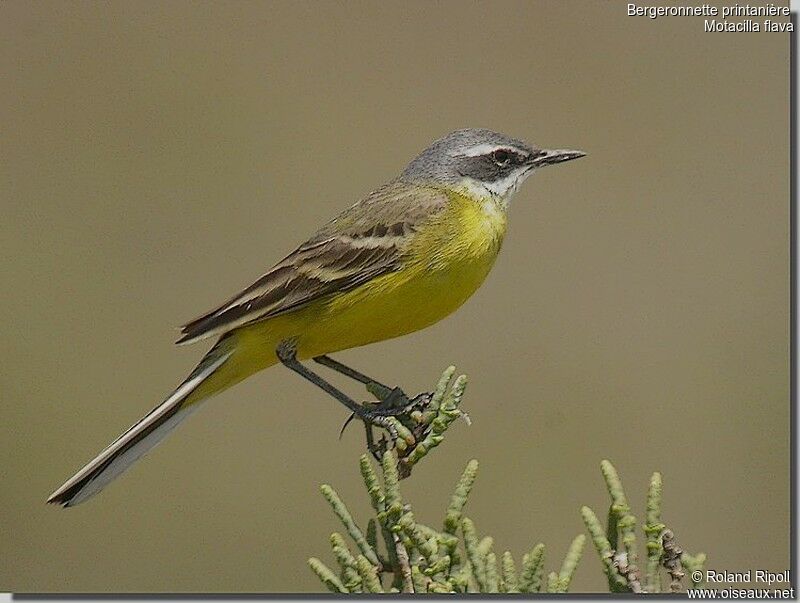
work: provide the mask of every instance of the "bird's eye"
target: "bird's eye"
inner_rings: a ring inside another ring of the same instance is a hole
[[[511,154],[506,150],[502,149],[498,149],[492,152],[492,158],[495,163],[499,166],[504,166],[508,164],[511,160]]]

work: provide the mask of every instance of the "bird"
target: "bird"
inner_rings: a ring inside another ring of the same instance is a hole
[[[545,149],[488,129],[471,128],[454,131],[432,143],[409,163],[401,173],[337,215],[254,282],[216,308],[182,325],[178,345],[216,338],[214,345],[172,394],[110,444],[91,461],[50,495],[46,502],[71,507],[91,498],[138,460],[211,397],[265,368],[280,364],[308,380],[339,401],[366,424],[387,428],[386,417],[347,396],[302,362],[311,359],[363,383],[371,383],[408,401],[401,388],[390,388],[331,358],[329,354],[405,335],[431,325],[455,311],[479,288],[494,264],[506,234],[509,202],[524,181],[540,168],[584,157],[584,151]]]

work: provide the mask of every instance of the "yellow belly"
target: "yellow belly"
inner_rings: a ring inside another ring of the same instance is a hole
[[[495,254],[470,262],[455,262],[439,270],[430,270],[423,267],[415,267],[400,275],[386,275],[359,289],[348,293],[328,302],[311,306],[307,317],[292,317],[302,322],[307,318],[316,317],[310,325],[306,325],[297,340],[299,356],[305,358],[359,346],[407,334],[424,328],[444,318],[464,303],[482,283],[496,258]]]
[[[426,327],[449,315],[467,300],[483,282],[495,261],[505,233],[506,221],[505,213],[490,200],[488,206],[451,192],[451,202],[445,211],[415,234],[409,260],[401,270],[376,278],[353,290],[321,299],[296,311],[243,327],[236,332],[239,377],[276,363],[275,348],[279,342],[290,338],[296,341],[299,358],[304,359],[400,336]]]

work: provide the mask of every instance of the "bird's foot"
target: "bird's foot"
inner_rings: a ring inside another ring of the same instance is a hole
[[[395,387],[389,391],[385,397],[380,398],[379,402],[373,406],[373,410],[378,413],[387,416],[398,416],[407,415],[416,410],[424,410],[430,402],[433,393],[427,392],[421,393],[410,399],[401,388]]]
[[[424,392],[410,398],[397,386],[390,391],[388,396],[372,406],[369,411],[370,416],[364,421],[367,432],[367,447],[371,454],[379,461],[388,448],[390,441],[402,456],[404,450],[410,451],[423,434],[424,427],[420,423],[418,419],[430,403],[433,394],[429,392]],[[372,436],[372,425],[383,428],[388,433],[390,440],[383,436],[375,442]]]
[[[414,443],[406,441],[410,438],[417,440],[419,435],[414,415],[425,410],[432,400],[432,393],[425,392],[410,398],[398,386],[392,389],[383,388],[382,395],[378,401],[364,403],[362,412],[351,414],[340,431],[340,438],[348,425],[356,416],[364,422],[367,435],[367,449],[379,462],[391,442],[397,448],[398,442],[402,436],[405,444],[404,448],[408,448]],[[373,426],[383,429],[389,436],[389,441],[383,436],[376,441],[372,430]],[[400,430],[404,432],[401,437]]]

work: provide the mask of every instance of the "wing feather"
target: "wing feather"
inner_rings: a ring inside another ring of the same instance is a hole
[[[238,327],[298,309],[327,295],[353,289],[379,276],[399,269],[403,266],[411,236],[427,220],[438,213],[446,205],[446,195],[438,190],[409,185],[400,181],[395,181],[374,192],[333,219],[308,240],[248,287],[215,309],[200,316],[181,327],[182,336],[177,343],[188,343],[227,332]]]

